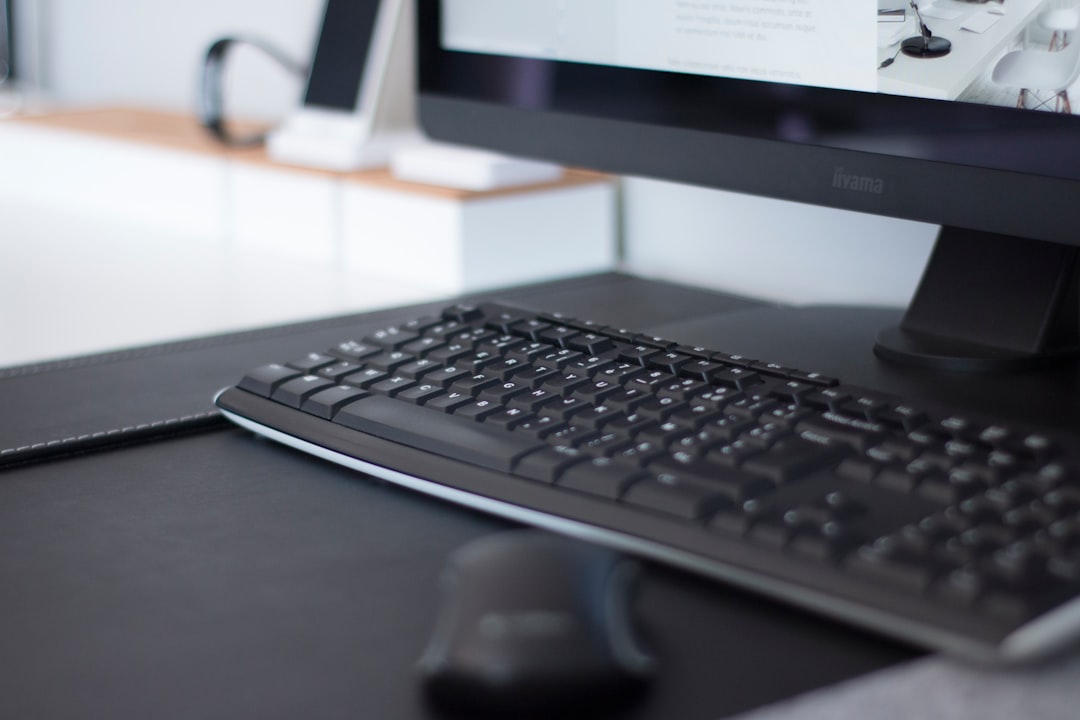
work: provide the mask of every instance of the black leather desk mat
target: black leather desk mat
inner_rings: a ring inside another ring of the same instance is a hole
[[[420,700],[413,670],[433,623],[438,572],[447,553],[460,544],[508,524],[353,474],[233,429],[10,469],[0,479],[0,718],[363,718],[397,720],[432,717]],[[640,617],[661,668],[649,697],[622,717],[692,720],[724,716],[839,681],[913,656],[913,652],[678,572],[647,567],[639,596]]]
[[[429,718],[419,698],[412,669],[434,620],[436,576],[448,551],[505,523],[364,478],[233,429],[166,439],[160,427],[108,435],[110,451],[65,458],[91,446],[80,440],[25,452],[0,475],[0,717],[311,718]],[[668,569],[648,567],[640,596],[641,616],[662,668],[649,697],[624,718],[705,718],[729,715],[913,657],[915,652]],[[165,346],[0,373],[0,449],[207,413],[211,393],[248,366],[338,340],[349,327],[414,315],[393,311]],[[519,302],[614,323],[629,316],[651,325],[750,305],[735,298],[615,275],[606,275],[500,293]],[[198,427],[185,420],[171,427]]]

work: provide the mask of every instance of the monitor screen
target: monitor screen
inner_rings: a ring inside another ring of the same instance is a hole
[[[1047,20],[1059,6],[1054,0],[1033,0],[837,3],[833,0],[530,0],[445,0],[420,3],[420,111],[426,130],[436,137],[625,174],[648,176],[938,224],[946,228],[1000,234],[1017,242],[1002,254],[1002,273],[1016,275],[1011,255],[1033,253],[1031,240],[1079,245],[1071,206],[1080,192],[1080,120],[1073,117],[1068,88],[1080,73],[1080,44]],[[972,315],[986,314],[986,297],[969,302]],[[960,261],[980,239],[969,234]],[[1045,263],[1073,262],[1052,256]]]

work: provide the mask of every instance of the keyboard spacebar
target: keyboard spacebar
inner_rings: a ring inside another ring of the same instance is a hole
[[[532,437],[480,424],[474,420],[457,417],[382,396],[370,396],[358,400],[343,408],[334,418],[333,422],[388,440],[446,457],[509,473],[516,459],[545,445]]]

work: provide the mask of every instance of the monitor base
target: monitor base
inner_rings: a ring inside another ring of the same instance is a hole
[[[1080,269],[1076,247],[954,227],[943,227],[915,294],[899,326],[879,334],[874,352],[884,359],[901,364],[958,372],[1016,372],[1075,360],[1080,352]]]
[[[940,37],[925,38],[921,36],[913,36],[902,41],[901,50],[905,56],[920,58],[935,58],[945,56],[951,51],[951,41]]]
[[[998,373],[1025,371],[1076,360],[1080,354],[1080,348],[1062,348],[1039,353],[1022,353],[908,331],[900,326],[891,326],[884,329],[878,334],[874,347],[875,354],[887,361],[919,367],[957,372]]]

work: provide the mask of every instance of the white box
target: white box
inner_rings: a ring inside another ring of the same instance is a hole
[[[610,177],[570,170],[561,181],[544,185],[483,193],[450,190],[402,182],[385,173],[369,173],[347,177],[343,192],[344,261],[347,269],[397,278],[450,294],[614,269],[617,261],[615,209],[616,185]]]
[[[222,153],[201,150],[191,148],[190,139],[199,147],[198,128],[191,119],[191,137],[180,142],[151,144],[143,141],[147,123],[156,124],[163,118],[175,123],[175,117],[142,112],[122,111],[96,111],[92,113],[68,113],[0,122],[0,195],[27,203],[115,220],[192,239],[220,240],[225,232],[226,204],[225,184],[226,156]]]

